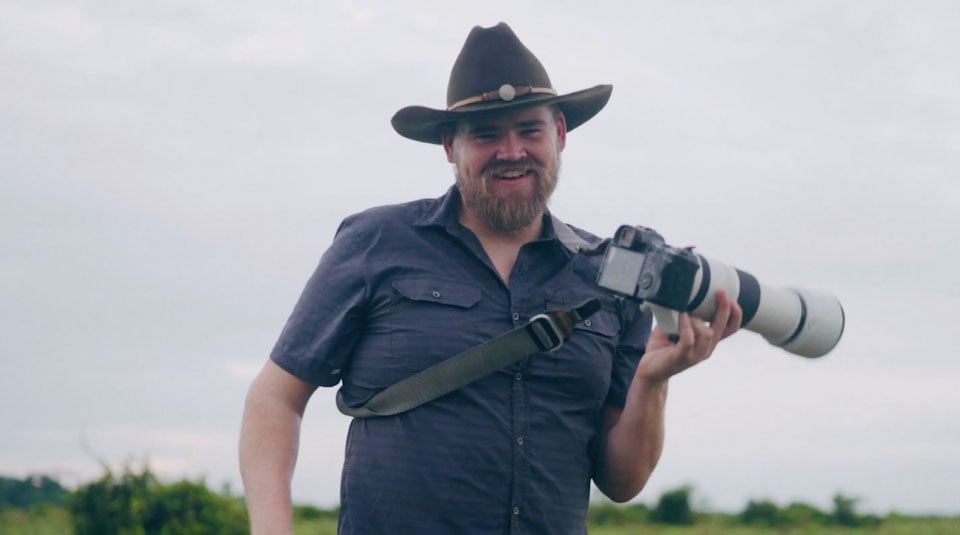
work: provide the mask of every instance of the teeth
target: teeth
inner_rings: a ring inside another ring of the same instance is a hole
[[[510,170],[512,171],[507,171],[500,174],[501,177],[506,178],[516,178],[524,175],[526,171],[520,170]]]

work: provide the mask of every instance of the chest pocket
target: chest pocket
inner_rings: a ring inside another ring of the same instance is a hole
[[[587,294],[580,292],[572,292],[567,289],[558,289],[546,295],[546,310],[571,309],[580,306],[590,299],[600,297],[602,308],[586,319],[576,324],[574,329],[612,339],[618,335],[620,328],[620,322],[616,311],[617,305],[614,299],[606,296],[598,296],[594,294]]]
[[[537,370],[549,377],[555,394],[565,399],[576,400],[598,409],[608,395],[620,328],[620,321],[610,300],[601,297],[602,308],[587,318],[575,324],[574,331],[558,352],[547,355],[534,362],[539,364]],[[546,299],[546,310],[569,309],[580,305],[588,299],[597,296],[579,292],[575,295],[561,291],[548,295]]]
[[[619,322],[617,316],[613,313],[605,309],[601,309],[591,316],[575,325],[575,330],[583,331],[609,338],[615,337],[619,331]]]
[[[427,368],[468,348],[476,337],[477,309],[481,299],[481,288],[467,282],[429,277],[413,277],[393,280],[391,285],[395,291],[389,313],[390,354],[386,364],[388,369],[393,369],[402,376]]]
[[[619,339],[620,323],[618,315],[610,309],[609,303],[604,303],[602,308],[587,318],[575,324],[573,333],[567,343],[572,347],[576,347],[578,351],[586,351],[594,355],[610,356],[614,350]],[[548,301],[547,306],[548,310],[561,309],[571,309],[583,303],[559,303]]]

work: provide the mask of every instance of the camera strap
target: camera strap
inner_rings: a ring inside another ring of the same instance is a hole
[[[337,393],[336,404],[341,413],[354,417],[371,417],[395,415],[412,409],[458,389],[498,370],[541,352],[555,352],[573,332],[575,324],[587,318],[600,309],[600,300],[592,299],[579,307],[569,310],[558,310],[535,316],[527,323],[397,382],[376,394],[360,406],[351,406],[343,400],[342,390]]]
[[[570,251],[575,254],[580,253],[588,255],[602,254],[610,240],[604,240],[597,239],[593,241],[588,241],[576,233],[567,225],[558,218],[551,214],[555,234],[558,240]]]

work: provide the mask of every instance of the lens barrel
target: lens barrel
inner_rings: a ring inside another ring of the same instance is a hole
[[[776,288],[764,284],[751,274],[697,254],[701,266],[696,274],[687,310],[693,315],[705,320],[712,319],[716,310],[715,293],[722,288],[731,299],[735,299],[743,312],[742,327],[762,335],[770,343],[792,353],[810,358],[823,356],[833,349],[841,338],[845,324],[844,312],[838,300],[833,296],[808,290]]]

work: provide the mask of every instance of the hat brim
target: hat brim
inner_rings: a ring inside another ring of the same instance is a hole
[[[556,105],[564,114],[567,132],[573,130],[597,114],[607,103],[612,92],[612,85],[600,85],[565,95],[533,94],[510,101],[497,100],[478,103],[453,110],[440,110],[417,106],[409,106],[398,111],[391,120],[391,124],[400,135],[413,140],[435,144],[442,144],[442,128],[463,119],[488,113],[546,105]]]

